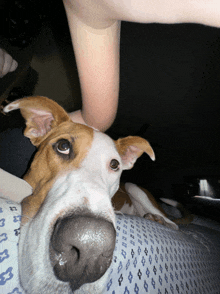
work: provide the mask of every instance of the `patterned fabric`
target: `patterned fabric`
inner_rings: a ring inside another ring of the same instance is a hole
[[[0,294],[23,294],[24,292],[19,284],[18,271],[18,264],[17,257],[18,243],[20,231],[21,209],[20,204],[16,203],[12,201],[0,198]]]
[[[180,227],[180,231],[174,231],[154,222],[148,221],[144,219],[132,216],[117,216],[117,240],[110,279],[107,285],[106,294],[142,294],[146,293],[155,294],[177,294],[215,294],[220,294],[220,233],[201,226],[192,225]]]
[[[143,293],[155,294],[220,294],[220,232],[206,227],[195,225],[181,226],[180,231],[173,231],[159,224],[133,216],[117,215],[117,237],[115,250],[109,278],[106,288],[105,294],[145,294]],[[18,279],[17,247],[20,230],[20,205],[11,201],[0,199],[0,294],[24,294]]]

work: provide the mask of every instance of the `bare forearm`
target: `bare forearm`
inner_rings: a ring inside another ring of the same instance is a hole
[[[81,114],[85,123],[103,131],[109,128],[113,122],[117,111],[119,87],[119,48],[120,26],[120,22],[114,22],[108,28],[96,29],[87,25],[79,19],[78,19],[76,15],[72,16],[68,9],[67,14],[73,43],[80,81],[82,97],[82,110]]]
[[[82,115],[87,123],[101,130],[106,130],[113,123],[117,111],[119,87],[119,47],[118,42],[119,36],[117,36],[117,30],[118,23],[114,23],[115,28],[108,28],[109,32],[105,31],[105,35],[86,35],[88,43],[86,43],[84,48],[78,47],[74,45],[78,68],[81,85],[82,97],[83,102]]]

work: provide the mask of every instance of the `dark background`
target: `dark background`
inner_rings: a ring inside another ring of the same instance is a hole
[[[122,28],[121,55],[121,79],[119,107],[118,116],[110,133],[117,135],[140,134],[151,142],[156,154],[156,162],[151,162],[145,155],[128,177],[142,184],[147,183],[150,187],[153,182],[163,184],[159,187],[155,184],[154,188],[161,188],[169,193],[164,186],[169,182],[167,189],[175,184],[187,181],[183,178],[189,176],[201,178],[208,176],[219,176],[220,159],[219,155],[220,145],[219,133],[220,129],[219,111],[220,107],[220,85],[219,81],[220,75],[219,59],[220,55],[220,33],[218,29],[192,24],[166,25],[152,24],[148,25],[128,23],[123,23]]]

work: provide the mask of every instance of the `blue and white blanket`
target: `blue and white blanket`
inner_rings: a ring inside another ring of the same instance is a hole
[[[115,249],[109,277],[106,287],[105,294],[142,294],[146,293],[153,294],[220,294],[220,225],[213,223],[208,224],[213,228],[211,229],[206,226],[197,225],[181,226],[179,231],[174,231],[154,222],[149,221],[138,217],[117,215],[117,236]],[[17,253],[20,230],[21,209],[19,204],[12,201],[0,198],[0,294],[25,294],[19,283]]]

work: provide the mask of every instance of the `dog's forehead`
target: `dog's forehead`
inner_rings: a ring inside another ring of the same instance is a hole
[[[69,122],[64,122],[57,127],[53,128],[46,139],[41,143],[40,148],[40,149],[44,149],[45,147],[54,143],[61,139],[66,139],[71,141],[69,142],[74,142],[74,145],[78,150],[85,151],[90,147],[93,141],[94,132],[93,129],[85,125],[77,123]]]
[[[91,140],[93,137],[93,129],[90,127],[82,124],[71,122],[67,121],[69,122],[64,122],[57,127],[53,129],[51,133],[51,137],[55,136],[54,135],[58,136],[60,135],[67,134],[72,135],[72,136],[77,138],[79,136],[90,137]]]
[[[113,140],[107,135],[101,132],[94,130],[93,142],[92,143],[91,148],[91,152],[89,153],[93,153],[94,157],[96,154],[97,156],[99,155],[102,157],[106,156],[107,157],[116,157],[116,159],[120,158],[117,149]]]
[[[89,157],[91,162],[98,161],[103,162],[103,163],[111,159],[117,159],[120,163],[120,156],[117,150],[114,140],[110,138],[107,134],[103,133],[100,131],[88,126],[81,124],[70,122],[66,122],[61,125],[53,130],[49,136],[41,146],[42,150],[49,141],[51,144],[54,143],[60,139],[66,139],[71,140],[74,142],[73,146],[77,154],[78,154],[73,163],[74,163],[75,167],[79,167],[82,163],[84,159]]]
[[[94,150],[94,152],[98,152],[99,149],[102,154],[105,149],[107,151],[103,153],[111,152],[113,154],[118,154],[117,149],[113,140],[107,135],[98,130],[93,128],[86,125],[76,123],[68,122],[64,123],[56,129],[53,132],[51,136],[53,138],[55,134],[56,136],[54,137],[60,138],[66,134],[72,137],[76,141],[84,139],[85,139],[89,148],[90,145],[90,148]]]

